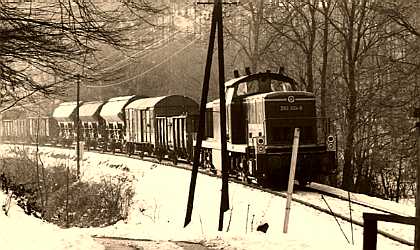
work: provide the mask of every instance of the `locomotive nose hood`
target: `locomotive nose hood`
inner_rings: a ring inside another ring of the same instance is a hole
[[[314,98],[315,96],[313,93],[300,91],[278,91],[276,92],[272,92],[264,94],[263,98],[266,99],[270,99],[287,98],[291,96],[295,99],[298,98],[304,98],[307,100],[311,98],[311,97]]]
[[[300,91],[277,91],[275,92],[263,93],[250,96],[249,96],[243,99],[249,101],[257,99],[271,101],[269,100],[284,101],[293,102],[296,100],[315,100],[315,96],[314,94],[310,92]]]

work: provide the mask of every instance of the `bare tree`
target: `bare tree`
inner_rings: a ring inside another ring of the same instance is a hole
[[[161,8],[151,6],[148,1],[135,1],[117,0],[110,2],[106,2],[91,0],[76,0],[68,1],[62,0],[44,1],[16,2],[0,0],[0,67],[0,104],[1,110],[7,109],[22,101],[41,96],[48,96],[54,94],[62,94],[68,86],[81,76],[89,78],[89,71],[94,69],[95,53],[102,44],[117,49],[124,49],[136,44],[131,39],[129,31],[152,25],[154,15],[160,12]]]
[[[385,15],[392,19],[395,23],[399,25],[407,31],[415,36],[420,37],[420,28],[419,24],[420,18],[420,2],[417,0],[406,0],[402,1],[381,1],[376,9],[381,15]]]
[[[271,51],[271,47],[279,35],[266,23],[266,20],[273,17],[276,6],[266,3],[262,0],[257,1],[245,1],[236,9],[232,10],[231,16],[226,18],[225,25],[226,38],[228,46],[231,44],[231,49],[236,50],[236,54],[237,58],[243,56],[242,61],[245,65],[250,67],[251,71],[256,72],[266,63],[265,57],[270,56]],[[232,61],[237,64],[237,59]]]
[[[276,18],[267,21],[276,31],[281,37],[294,44],[302,53],[304,60],[304,75],[300,76],[300,80],[306,87],[308,91],[313,92],[315,83],[314,74],[314,56],[316,47],[318,26],[319,26],[319,14],[316,9],[319,4],[319,0],[306,0],[304,1],[282,1]]]

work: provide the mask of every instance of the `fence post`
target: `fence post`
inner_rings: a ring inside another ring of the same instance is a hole
[[[376,250],[377,242],[377,220],[364,213],[363,216],[364,221],[363,238],[363,250]]]
[[[413,114],[414,117],[417,118],[416,125],[416,134],[417,140],[416,144],[417,148],[417,162],[416,183],[416,188],[417,186],[415,205],[416,209],[416,213],[415,215],[417,220],[419,220],[420,216],[420,191],[419,193],[420,185],[420,108],[415,108]],[[416,250],[420,250],[420,224],[416,221],[415,230],[414,249]]]

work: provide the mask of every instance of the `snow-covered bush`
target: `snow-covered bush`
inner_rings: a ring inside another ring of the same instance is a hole
[[[127,217],[127,211],[134,193],[131,187],[131,183],[126,177],[111,177],[108,179],[103,178],[100,183],[91,183],[75,182],[70,185],[68,190],[63,188],[54,193],[51,201],[48,206],[47,210],[46,219],[61,226],[73,226],[84,227],[95,226],[93,227],[110,225]]]
[[[75,171],[68,167],[61,165],[50,167],[45,167],[41,164],[38,164],[23,153],[17,158],[4,158],[0,160],[0,186],[6,193],[10,192],[27,214],[37,216],[61,226],[77,226],[81,227],[98,226],[104,226],[112,224],[127,217],[127,211],[134,193],[131,186],[131,180],[125,176],[121,176],[102,178],[100,182],[94,183],[83,183],[78,179]]]

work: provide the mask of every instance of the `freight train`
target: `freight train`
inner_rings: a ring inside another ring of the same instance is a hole
[[[313,93],[299,90],[295,81],[281,73],[263,72],[241,76],[235,71],[235,77],[225,83],[226,96],[228,165],[230,175],[251,182],[273,186],[284,186],[288,181],[294,129],[299,127],[301,131],[298,152],[296,178],[301,185],[334,173],[336,168],[336,138],[333,127],[327,118],[316,116],[316,99]],[[19,116],[3,114],[1,122],[1,141],[6,142],[37,143],[72,147],[77,139],[84,142],[84,147],[88,150],[95,149],[104,151],[119,152],[131,155],[152,156],[160,160],[167,158],[176,164],[179,158],[189,162],[193,159],[195,140],[198,129],[199,105],[190,97],[175,95],[155,97],[133,96],[113,97],[107,101],[71,102],[62,102],[48,115],[27,115],[18,111]],[[200,166],[221,173],[220,120],[220,100],[214,100],[206,104],[205,125],[205,134],[200,155]],[[79,120],[79,136],[74,124]],[[76,114],[79,109],[78,119]]]

